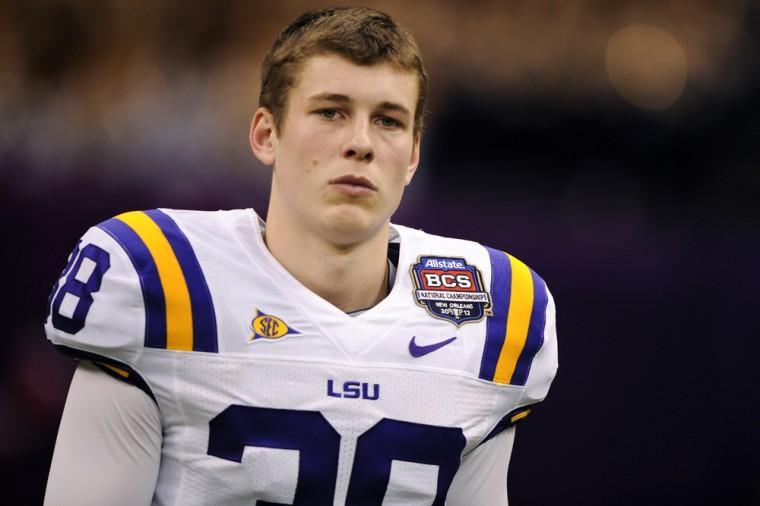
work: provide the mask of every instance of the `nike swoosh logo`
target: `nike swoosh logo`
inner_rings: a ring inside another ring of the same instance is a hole
[[[412,356],[416,358],[426,355],[441,348],[454,341],[457,337],[455,336],[446,340],[435,343],[428,345],[416,345],[415,340],[416,336],[413,336],[409,343],[409,351]]]

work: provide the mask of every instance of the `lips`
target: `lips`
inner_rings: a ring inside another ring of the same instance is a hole
[[[329,181],[330,185],[337,190],[351,196],[357,196],[366,195],[371,193],[377,191],[377,187],[367,178],[359,176],[345,175]]]
[[[377,190],[377,188],[371,181],[364,177],[351,175],[347,175],[334,179],[330,181],[330,184],[341,184],[364,187],[373,190]]]

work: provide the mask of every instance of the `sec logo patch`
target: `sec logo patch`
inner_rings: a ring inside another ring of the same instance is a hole
[[[464,258],[427,256],[420,256],[416,264],[411,267],[411,273],[415,287],[414,293],[416,302],[427,310],[434,317],[450,321],[458,326],[471,322],[479,321],[485,316],[491,316],[491,296],[484,288],[480,271],[473,265],[468,264]]]
[[[299,332],[287,325],[283,320],[276,316],[266,314],[256,310],[255,314],[250,323],[250,327],[252,334],[249,338],[249,342],[253,342],[257,340],[278,340],[292,334],[299,334]]]

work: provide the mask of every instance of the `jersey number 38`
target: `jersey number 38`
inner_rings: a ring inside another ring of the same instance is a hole
[[[298,475],[292,506],[332,506],[334,500],[341,436],[320,412],[232,405],[211,420],[208,450],[209,455],[240,463],[245,447],[299,450]],[[350,506],[381,506],[390,479],[392,460],[439,466],[434,506],[443,506],[450,485],[459,466],[461,453],[465,445],[465,438],[461,429],[420,424],[384,418],[358,437],[345,505]],[[273,506],[282,504],[258,500],[257,506]]]

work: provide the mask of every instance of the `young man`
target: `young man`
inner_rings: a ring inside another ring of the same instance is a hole
[[[546,395],[557,366],[553,301],[542,279],[512,256],[471,242],[434,236],[388,222],[417,167],[428,80],[413,38],[385,14],[362,8],[335,8],[306,13],[280,33],[264,62],[260,106],[252,121],[250,140],[254,154],[274,171],[266,226],[251,210],[208,212],[161,210],[125,213],[90,229],[79,242],[51,296],[46,331],[54,346],[82,360],[74,377],[61,424],[47,488],[46,504],[198,504],[389,505],[393,504],[506,505],[506,474],[514,436],[513,424]]]

